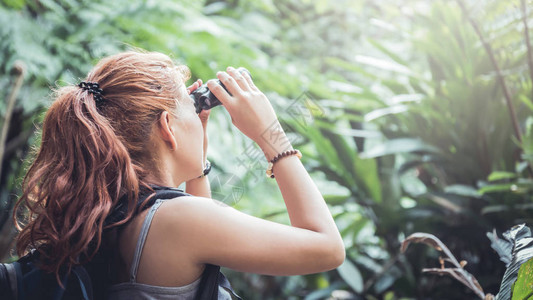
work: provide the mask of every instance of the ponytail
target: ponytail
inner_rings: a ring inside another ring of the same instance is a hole
[[[133,214],[139,188],[139,180],[127,150],[106,119],[98,112],[92,95],[76,87],[67,87],[60,91],[57,99],[47,112],[42,129],[42,143],[37,156],[23,180],[23,193],[17,202],[15,212],[23,204],[28,210],[28,225],[21,229],[17,242],[17,253],[21,255],[30,248],[39,249],[43,258],[43,268],[58,275],[62,266],[70,267],[82,260],[88,260],[95,254],[101,243],[104,221],[122,196],[126,194],[129,209],[126,219],[110,226],[119,225],[127,221]],[[38,247],[45,245],[45,251]]]

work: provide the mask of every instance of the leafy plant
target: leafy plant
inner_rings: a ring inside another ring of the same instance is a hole
[[[444,243],[442,243],[436,236],[426,233],[415,233],[406,238],[402,243],[401,251],[405,252],[410,243],[424,243],[445,254],[445,258],[439,258],[441,268],[431,268],[421,270],[424,272],[451,276],[475,292],[479,298],[489,300],[528,299],[533,293],[533,288],[532,273],[531,269],[533,253],[533,239],[530,228],[522,224],[515,226],[503,234],[504,239],[500,239],[495,232],[488,232],[487,236],[491,241],[491,247],[496,251],[507,268],[501,282],[500,290],[495,297],[490,294],[485,294],[482,288],[474,276],[466,271],[463,267],[468,263],[464,261],[459,262]],[[445,262],[449,262],[454,266],[453,268],[445,267]]]
[[[522,265],[533,257],[533,237],[530,228],[522,224],[514,227],[504,233],[504,240],[498,240],[494,233],[487,233],[493,244],[495,249],[506,264],[506,270],[503,277],[499,292],[496,297],[497,300],[510,299],[513,292],[513,286],[517,281],[518,273]],[[521,286],[521,287],[525,288],[529,285]]]
[[[433,252],[415,248],[404,255],[397,252],[401,240],[413,232],[430,231],[447,243],[452,251],[469,261],[468,269],[488,291],[495,291],[499,285],[504,269],[479,233],[493,229],[502,230],[521,222],[531,223],[531,167],[533,163],[532,72],[528,28],[531,12],[522,0],[443,1],[403,0],[382,3],[368,0],[312,1],[305,0],[183,1],[53,1],[0,1],[0,86],[6,94],[12,90],[14,76],[10,73],[17,60],[26,63],[26,74],[12,113],[0,180],[0,226],[5,223],[24,168],[20,162],[38,141],[34,127],[48,103],[49,86],[76,83],[98,58],[133,46],[166,53],[189,66],[194,78],[208,79],[228,65],[248,67],[257,85],[267,93],[295,144],[304,154],[303,162],[323,193],[340,230],[347,249],[347,262],[337,271],[307,276],[275,277],[226,272],[243,297],[323,299],[339,292],[354,298],[459,298],[466,290],[450,280],[430,280],[418,270],[436,258]],[[209,130],[213,177],[234,174],[242,194],[233,204],[242,211],[288,224],[281,197],[274,183],[262,179],[266,163],[253,154],[253,145],[233,128],[224,109],[212,111]],[[299,115],[290,112],[301,103],[311,104]],[[516,122],[512,121],[508,103],[515,109]],[[0,113],[5,117],[7,106],[0,105]]]
[[[522,264],[518,272],[517,279],[513,285],[512,300],[520,299],[521,300],[529,300],[533,295],[533,259],[529,259],[528,261]]]

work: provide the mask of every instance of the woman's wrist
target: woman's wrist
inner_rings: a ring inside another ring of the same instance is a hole
[[[300,159],[302,158],[302,154],[299,150],[291,149],[293,150],[289,150],[278,153],[272,160],[270,160],[266,171],[266,175],[271,178],[275,178],[274,171],[273,173],[274,164],[278,162],[280,160],[291,156],[295,156],[299,158]]]
[[[275,131],[265,132],[256,142],[259,146],[263,152],[267,161],[271,160],[280,153],[285,151],[292,150],[293,148],[289,139],[283,130],[281,129]]]

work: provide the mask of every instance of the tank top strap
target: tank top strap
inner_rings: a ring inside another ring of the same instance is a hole
[[[160,206],[164,200],[158,199],[152,206],[146,216],[141,229],[137,243],[132,263],[130,273],[130,282],[135,283],[141,256],[148,232],[153,218],[155,213]]]

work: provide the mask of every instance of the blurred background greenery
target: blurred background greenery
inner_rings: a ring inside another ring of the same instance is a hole
[[[228,65],[248,67],[258,87],[265,92],[274,105],[296,148],[303,152],[303,162],[324,195],[344,239],[347,253],[346,263],[334,271],[306,276],[276,277],[225,271],[238,293],[246,299],[471,299],[476,296],[453,279],[420,273],[422,268],[438,266],[438,252],[423,246],[414,246],[405,255],[398,252],[402,239],[415,231],[429,232],[439,237],[478,279],[485,291],[496,295],[505,267],[491,248],[485,233],[494,229],[499,233],[518,223],[532,224],[533,153],[532,80],[533,67],[528,32],[532,10],[524,0],[406,0],[384,1],[360,0],[229,0],[225,1],[145,0],[83,1],[65,0],[0,0],[0,85],[2,125],[0,140],[0,258],[9,262],[14,232],[10,214],[31,148],[39,144],[36,129],[50,101],[50,87],[77,83],[100,58],[133,47],[162,52],[189,66],[194,78],[209,79]],[[252,215],[289,224],[283,201],[275,183],[263,175],[267,163],[259,157],[253,143],[233,128],[226,110],[218,108],[212,111],[209,128],[210,146],[208,156],[215,166],[211,176],[214,196]]]

